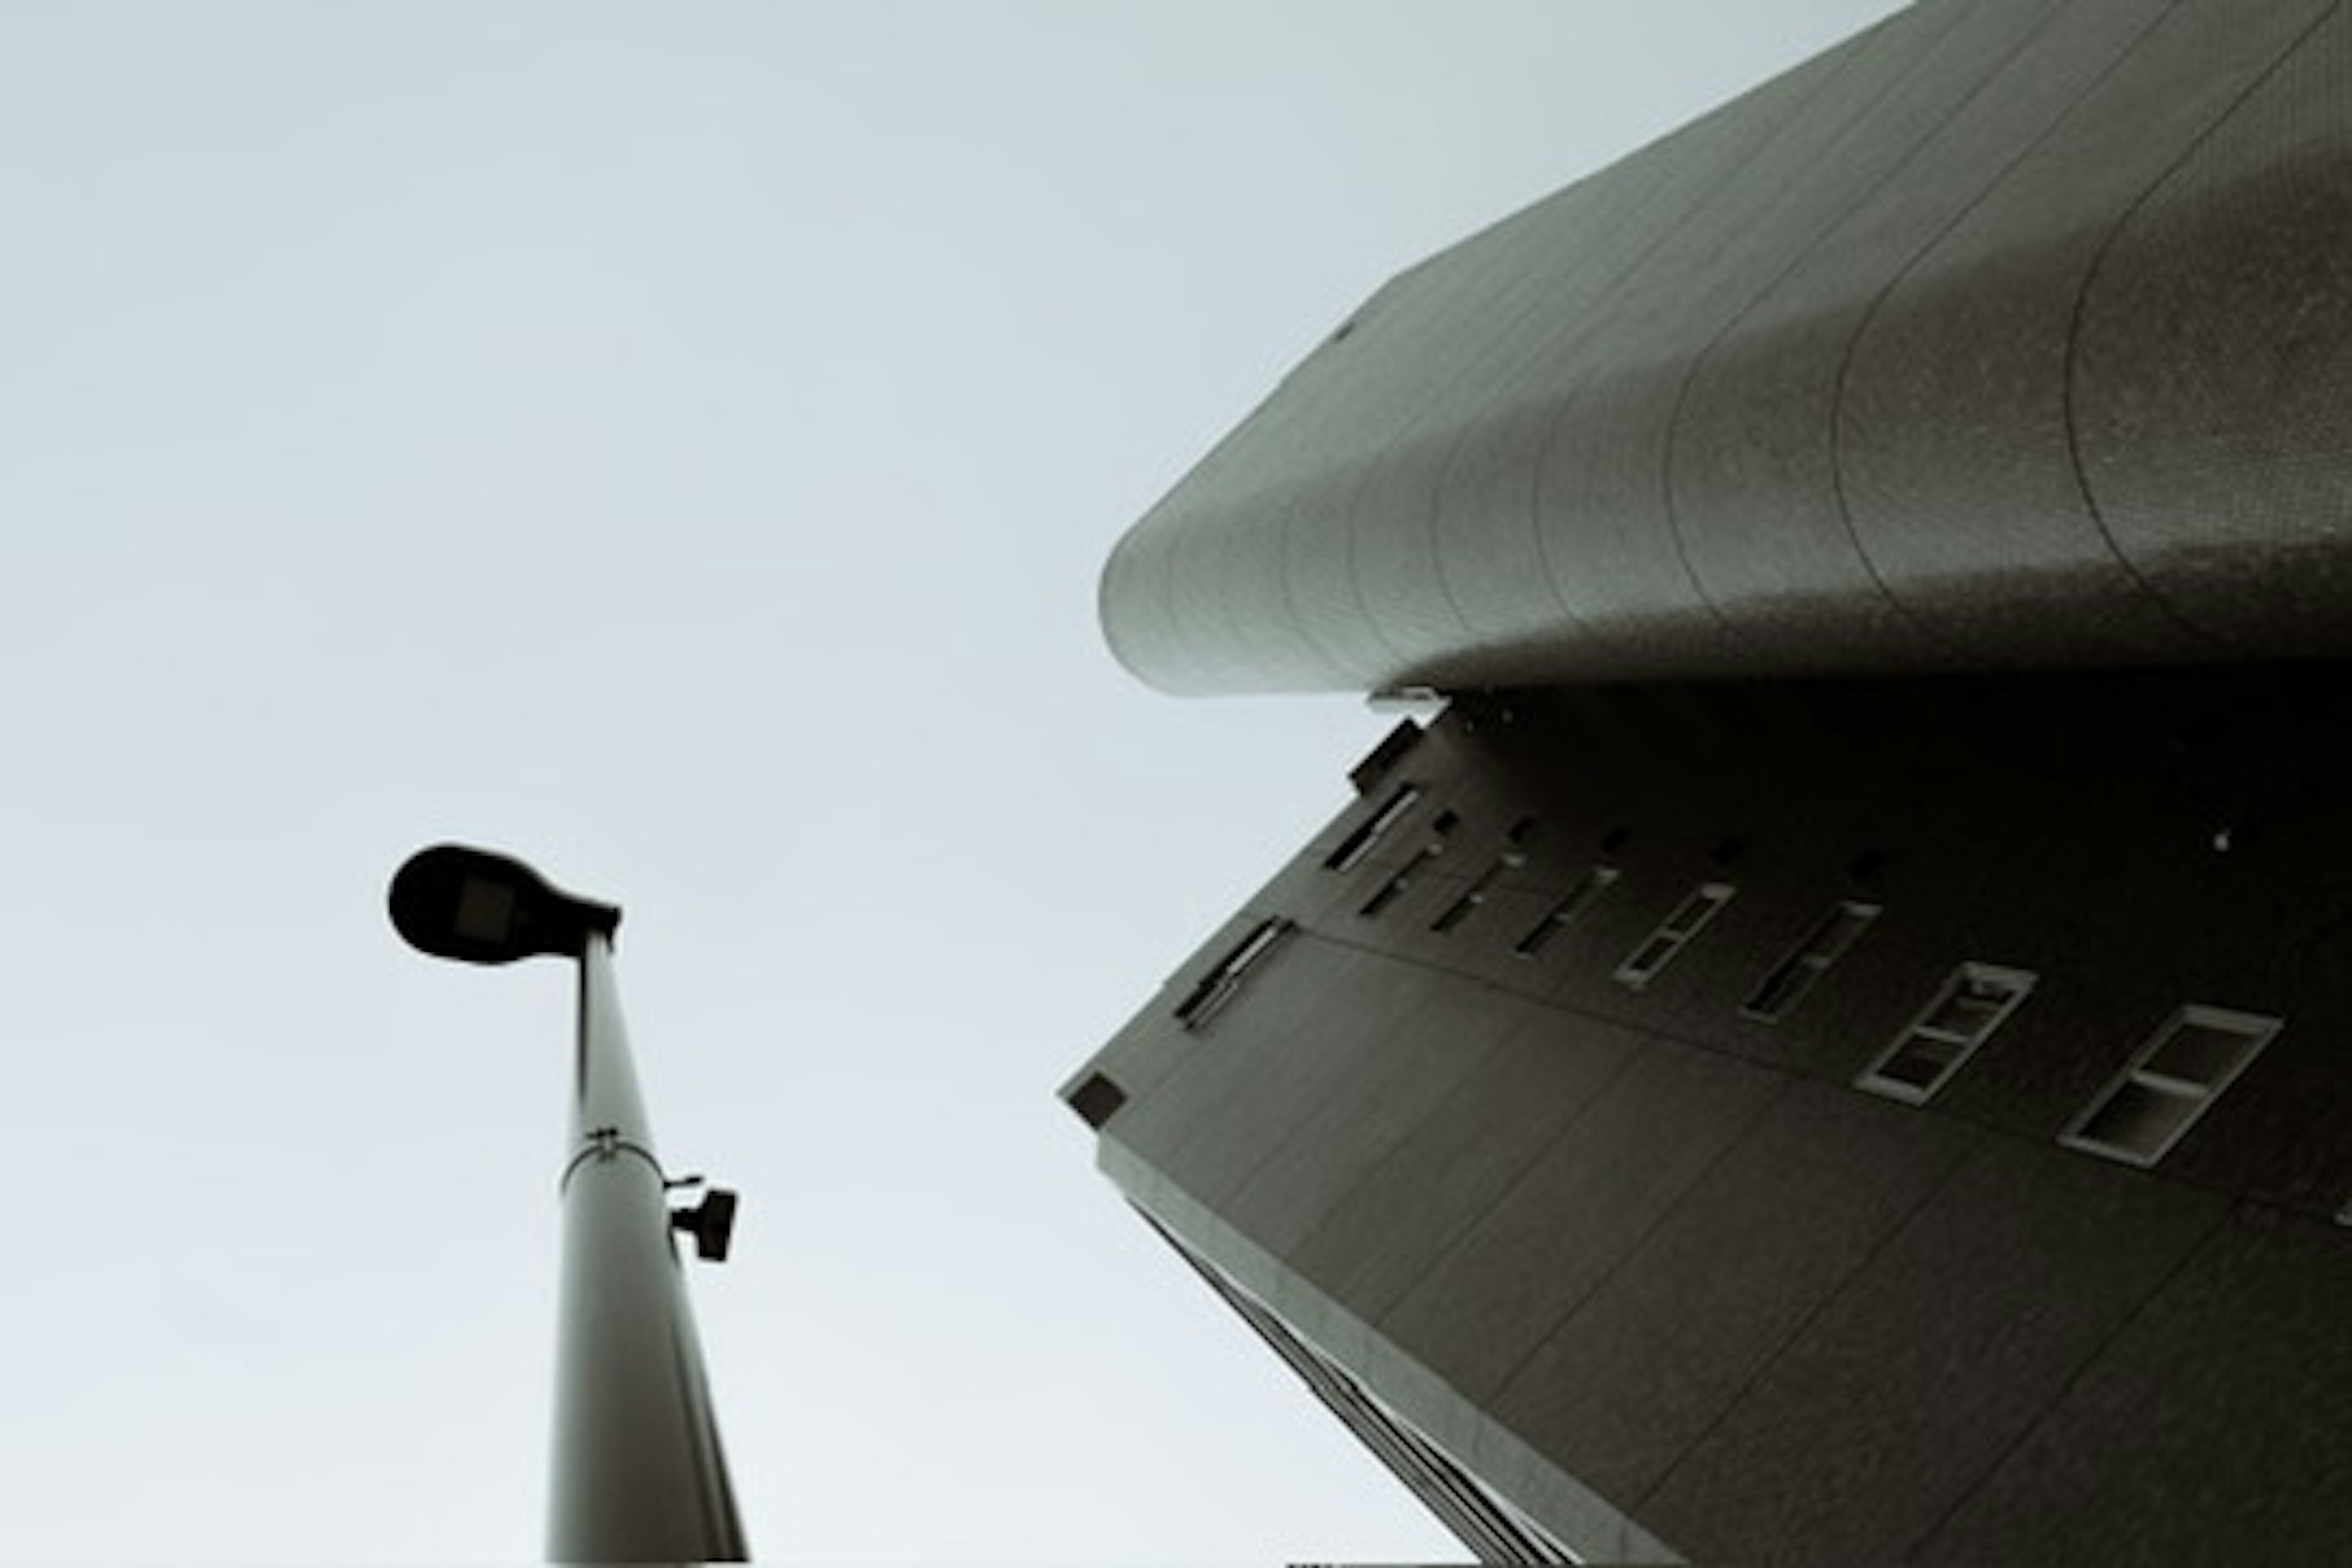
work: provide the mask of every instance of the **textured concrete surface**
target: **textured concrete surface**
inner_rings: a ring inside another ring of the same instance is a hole
[[[2331,1480],[2351,1468],[2352,1231],[2334,1219],[2352,1197],[2352,979],[2339,960],[2352,912],[2352,735],[2309,721],[2346,682],[2346,666],[1937,680],[1553,691],[1461,702],[1309,843],[1081,1073],[1119,1077],[1131,1099],[1101,1127],[1102,1163],[1134,1201],[1483,1484],[1571,1544],[1752,1562],[2233,1560],[2274,1542],[2312,1561],[2352,1554],[2352,1504]],[[2062,1147],[2057,1140],[2157,1026],[2189,1001],[2283,1017],[2285,1026],[2151,1171]],[[1884,1100],[1853,1082],[1963,961],[2032,972],[2034,991],[1925,1106]],[[1605,860],[1619,882],[1537,960],[1514,956],[1517,917],[1429,929],[1517,827],[1529,850],[1513,874],[1525,908],[1542,908]],[[1833,899],[1866,897],[1885,912],[1791,1009],[1767,1023],[1741,1006]],[[1611,978],[1628,948],[1706,870],[1739,885],[1736,901],[1644,990]],[[1251,925],[1278,914],[1299,929],[1205,1028],[1185,1029],[1174,1009]],[[1360,909],[1452,812],[1451,848],[1413,893],[1369,918]],[[1404,783],[1423,799],[1360,864],[1331,870],[1331,852]]]
[[[2030,666],[2351,652],[2350,402],[2342,393],[2352,361],[2352,17],[2326,0],[1931,0],[1399,278],[1371,300],[1120,542],[1103,576],[1104,626],[1120,659],[1171,690],[1517,686],[1611,679]]]

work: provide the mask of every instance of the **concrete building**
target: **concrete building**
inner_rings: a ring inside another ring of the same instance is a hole
[[[2319,0],[1924,0],[1873,30],[1397,279],[1341,327],[1120,543],[1103,581],[1106,632],[1130,669],[1169,690],[1428,689],[1451,700],[1434,726],[1403,725],[1353,773],[1359,795],[1065,1086],[1122,1194],[1378,1454],[1487,1560],[2352,1561],[2352,14]]]

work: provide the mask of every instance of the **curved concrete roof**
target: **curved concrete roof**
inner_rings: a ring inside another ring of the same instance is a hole
[[[1466,687],[1622,679],[2352,654],[2352,15],[2333,0],[1926,0],[1880,26],[1394,279],[1328,340],[1118,544],[1103,575],[1102,622],[1118,658],[1150,684],[1179,691]]]

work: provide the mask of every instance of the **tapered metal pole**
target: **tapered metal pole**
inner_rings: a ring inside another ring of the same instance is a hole
[[[622,915],[618,907],[565,893],[511,856],[446,843],[415,853],[393,877],[387,911],[404,942],[430,956],[477,964],[506,964],[534,956],[563,956],[578,963],[579,1001],[568,1152],[560,1181],[562,1223],[557,1371],[547,1552],[560,1563],[741,1562],[748,1556],[710,1404],[709,1386],[673,1236],[689,1229],[701,1258],[724,1260],[737,1203],[734,1193],[711,1188],[696,1206],[675,1214],[641,1099],[613,978],[611,941]]]
[[[561,1563],[737,1562],[749,1558],[711,1406],[703,1362],[676,1247],[664,1177],[640,1095],[614,982],[609,938],[591,932],[581,953],[577,1048],[569,1154],[562,1177],[562,1267],[548,1556]]]

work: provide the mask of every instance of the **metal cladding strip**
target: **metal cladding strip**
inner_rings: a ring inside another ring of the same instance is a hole
[[[1102,624],[1116,656],[1146,682],[1178,692],[1490,686],[2352,654],[2352,16],[2337,0],[1923,0],[1874,29],[1396,279],[1310,356],[1118,545],[1103,576]]]

